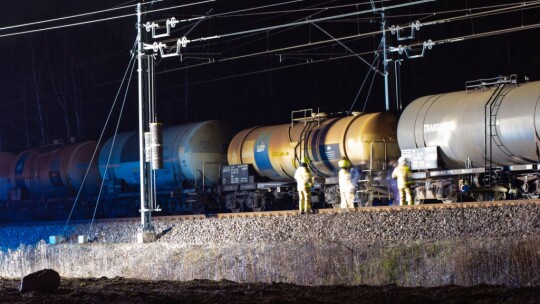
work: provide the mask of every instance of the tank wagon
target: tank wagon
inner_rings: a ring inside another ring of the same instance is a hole
[[[230,125],[221,121],[212,120],[169,127],[163,130],[163,169],[154,170],[153,174],[159,203],[169,211],[185,211],[215,209],[220,207],[214,202],[219,202],[218,197],[211,197],[216,193],[215,188],[219,181],[221,165],[226,164],[226,155],[227,147],[234,132]],[[109,139],[104,145],[99,156],[99,171],[104,180],[106,198],[115,198],[120,196],[126,199],[138,200],[140,183],[139,154],[139,140],[137,132],[128,132]]]
[[[91,163],[92,156],[99,148],[97,141],[88,141],[80,143],[63,145],[63,144],[50,145],[42,148],[25,150],[16,155],[4,152],[0,153],[0,201],[6,212],[2,212],[1,219],[5,221],[19,221],[52,218],[61,213],[69,212],[68,199],[80,194],[85,197],[91,196],[97,192],[99,183],[101,179],[97,170],[97,158]]]
[[[0,222],[17,222],[37,220],[66,219],[72,208],[74,200],[78,199],[73,219],[91,219],[98,198],[99,202],[96,212],[98,217],[114,217],[137,216],[139,205],[139,149],[137,132],[128,132],[112,137],[102,146],[95,141],[64,145],[62,144],[34,149],[25,150],[16,155],[0,151],[0,211]],[[219,181],[221,165],[226,164],[226,154],[228,145],[234,133],[230,125],[220,121],[206,121],[170,127],[163,130],[163,169],[153,171],[156,188],[157,201],[163,208],[164,214],[205,210],[209,208],[220,208],[216,188]]]
[[[11,160],[9,172],[9,179],[11,182],[11,189],[12,197],[22,199],[43,199],[51,197],[61,197],[76,194],[82,186],[82,191],[87,194],[96,192],[98,188],[100,178],[97,168],[97,163],[95,159],[91,164],[92,156],[99,147],[96,141],[85,142],[57,147],[51,147],[40,149],[26,150],[18,154]]]
[[[404,111],[399,121],[397,133],[399,145],[403,155],[408,158],[414,171],[416,198],[421,201],[433,199],[451,202],[464,199],[481,200],[496,200],[522,197],[537,198],[540,190],[538,183],[539,178],[538,167],[540,160],[539,148],[540,142],[540,82],[518,84],[516,75],[467,82],[465,91],[421,97],[412,102]]]
[[[255,127],[241,131],[231,141],[227,154],[229,165],[222,169],[222,191],[226,208],[236,211],[246,208],[257,211],[267,208],[284,208],[278,204],[294,199],[296,184],[293,177],[296,169],[303,161],[307,162],[310,170],[317,177],[312,194],[312,202],[322,207],[326,204],[339,207],[340,200],[337,177],[338,161],[343,157],[348,158],[354,167],[358,169],[360,176],[356,191],[356,203],[360,205],[370,205],[377,199],[393,199],[386,182],[388,164],[399,157],[399,150],[396,139],[396,118],[390,113],[357,113],[343,117],[334,117],[308,109],[292,112],[290,124]]]

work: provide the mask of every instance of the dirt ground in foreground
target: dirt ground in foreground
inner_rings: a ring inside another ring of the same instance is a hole
[[[368,286],[324,286],[310,287],[287,284],[243,284],[227,281],[216,281],[198,280],[186,282],[164,281],[146,281],[120,278],[78,279],[66,279],[62,278],[60,288],[52,293],[29,292],[22,294],[18,291],[20,280],[0,279],[0,303],[234,303],[365,303],[446,303],[450,304],[467,303],[540,303],[540,287],[528,288],[512,288],[485,285],[470,287],[449,286],[430,288],[409,288],[393,286],[374,287]]]

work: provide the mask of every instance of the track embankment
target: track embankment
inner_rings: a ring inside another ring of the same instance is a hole
[[[395,284],[402,286],[420,286],[492,284],[523,286],[540,284],[537,275],[540,271],[540,201],[525,202],[478,203],[364,208],[345,210],[320,210],[315,214],[299,214],[295,211],[284,211],[272,213],[226,214],[191,216],[156,217],[154,222],[158,238],[153,244],[136,244],[139,223],[138,219],[109,220],[95,222],[90,229],[90,223],[75,223],[66,228],[67,243],[59,245],[48,245],[43,242],[31,247],[23,246],[17,250],[0,253],[0,277],[18,277],[31,271],[49,267],[58,270],[64,277],[121,277],[148,279],[181,280],[203,279],[218,280],[225,279],[240,282],[282,282],[306,285],[337,284],[355,285],[360,284],[374,285]],[[14,247],[11,240],[26,240],[29,245],[63,231],[63,225],[43,224],[24,226],[11,225],[0,227],[0,245]],[[77,244],[77,235],[88,235],[93,242],[89,244]]]

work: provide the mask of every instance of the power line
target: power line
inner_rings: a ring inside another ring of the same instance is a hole
[[[247,14],[237,15],[229,15],[226,17],[235,17],[254,16],[261,15],[276,14],[280,14],[295,13],[309,11],[322,10],[326,10],[344,8],[355,6],[357,7],[361,5],[367,5],[371,3],[372,2],[362,2],[364,3],[359,3],[343,5],[339,5],[326,7],[322,7],[316,6],[320,4],[318,4],[311,7],[306,8],[302,9],[289,10],[277,11],[263,12]],[[375,1],[375,3],[381,3],[386,1],[384,0],[378,0],[380,1]],[[331,1],[329,2],[333,2],[335,1]]]
[[[274,36],[282,33],[291,29],[283,29],[282,31],[271,33],[273,34],[268,35],[268,32],[266,36],[267,37],[262,37],[258,39],[252,40],[248,42],[228,49],[223,52],[228,52],[235,49],[251,44],[264,39],[267,39]],[[321,11],[320,11],[309,15],[301,19],[295,20],[297,21],[308,18],[311,18],[323,12]],[[253,33],[245,36],[246,37],[253,35],[260,34],[258,33]],[[243,37],[239,37],[240,39]],[[294,28],[296,27],[291,27]]]
[[[411,2],[403,4],[399,4],[382,8],[378,8],[348,13],[330,16],[311,20],[307,20],[295,22],[272,26],[255,29],[223,34],[220,34],[208,37],[204,37],[193,39],[191,39],[187,42],[196,42],[229,37],[241,35],[258,32],[269,31],[282,28],[319,22],[347,17],[360,15],[362,14],[378,12],[387,10],[399,8],[432,2],[437,0],[419,0],[417,1]],[[166,40],[163,42],[176,42],[178,39],[172,39],[170,40]]]
[[[15,25],[3,27],[0,27],[0,31],[17,28],[35,25],[53,22],[65,20],[93,15],[119,10],[133,7],[133,5],[129,6],[126,6],[96,11],[69,16],[56,18],[45,20]]]
[[[459,42],[469,40],[486,37],[509,33],[527,30],[540,28],[540,23],[525,26],[521,26],[510,28],[499,30],[490,31],[488,32],[478,33],[450,38],[432,41],[433,45],[437,45],[449,43]],[[414,47],[423,45],[422,43],[416,43],[408,46]]]
[[[138,13],[132,13],[128,14],[98,19],[67,24],[42,28],[31,30],[17,32],[6,34],[0,35],[0,38],[19,35],[45,31],[64,28],[83,25],[107,21],[129,17],[136,16]],[[160,11],[173,9],[178,8],[187,7],[218,1],[216,0],[207,0],[199,2],[181,5],[147,11],[142,14],[147,14],[154,13]]]
[[[489,6],[478,8],[474,8],[462,10],[455,10],[450,12],[459,11],[467,11],[497,7],[505,7],[505,8],[471,14],[443,19],[422,23],[422,26],[434,25],[436,24],[462,20],[470,18],[482,17],[500,13],[508,13],[517,10],[530,9],[535,8],[540,1],[535,1],[519,4],[512,4]],[[318,19],[299,21],[291,23],[270,27],[255,29],[239,32],[220,35],[215,35],[210,37],[206,37],[190,40],[191,42],[202,41],[206,41],[212,39],[222,38],[248,33],[256,33],[284,27],[294,26],[325,21],[331,21],[344,15],[342,15],[332,16]],[[357,15],[372,12],[372,10],[367,11],[361,11],[345,15]],[[387,10],[402,6],[404,5],[397,5],[395,6],[391,6],[379,9],[380,10]],[[171,39],[164,41],[166,43],[176,41],[176,39]],[[410,25],[400,26],[401,29],[410,27]],[[378,32],[374,32],[381,35],[382,31]],[[410,3],[409,5],[413,5],[418,3]],[[429,13],[433,15],[437,13]]]
[[[430,21],[422,23],[422,26],[426,26],[439,24],[462,20],[488,16],[494,15],[502,13],[506,13],[523,10],[524,9],[531,9],[540,7],[540,1],[531,1],[533,2],[522,3],[503,8],[496,9],[488,11],[480,12],[472,14],[468,14],[460,16],[453,17]],[[415,26],[408,23],[408,25],[401,26],[401,28],[409,28]],[[470,11],[470,9],[466,9],[468,10],[463,11]]]
[[[243,77],[263,73],[285,69],[295,67],[311,64],[322,63],[324,62],[350,58],[355,56],[352,54],[347,54],[337,57],[327,58],[293,64],[277,67],[249,72],[216,78],[195,82],[190,83],[185,85],[180,85],[172,86],[160,89],[161,90],[168,90],[173,88],[191,86],[204,84],[213,82],[218,81],[226,80],[239,77]],[[166,73],[167,72],[162,72],[158,74]],[[367,52],[362,54],[369,54]]]
[[[161,89],[159,90],[168,90],[173,88],[198,85],[205,84],[217,81],[227,80],[232,78],[249,76],[262,73],[280,70],[295,67],[311,64],[321,63],[327,61],[331,61],[355,57],[355,54],[347,54],[341,56],[316,60],[267,69],[265,69],[228,76],[195,82],[184,85],[173,86]],[[436,41],[433,43],[439,44],[462,41],[491,36],[524,30],[540,28],[540,23],[532,25],[488,32],[453,38]],[[163,74],[171,72],[209,64],[211,63],[201,63],[203,64],[191,65],[193,66],[178,68],[156,73],[157,74]],[[368,52],[356,53],[356,55],[364,55],[373,54],[373,50]],[[233,60],[235,58],[229,58],[229,60]]]
[[[372,32],[364,33],[327,40],[318,41],[314,42],[281,48],[247,54],[221,59],[206,63],[201,63],[157,73],[158,74],[187,69],[204,65],[215,63],[241,59],[245,58],[286,51],[293,49],[302,48],[308,46],[327,44],[332,42],[350,40],[360,38],[370,37],[376,35],[381,34],[383,30],[378,30]],[[467,18],[473,18],[477,16],[484,16],[485,14],[489,14],[497,12],[501,13],[500,9],[490,11],[482,12],[475,14],[442,19],[429,22],[426,25],[432,25],[450,22],[460,20]],[[219,38],[236,35],[240,33],[252,33],[269,29],[265,28],[263,29],[257,29],[240,32],[205,38],[199,38],[201,41],[206,39]],[[281,28],[289,25],[304,24],[310,22],[317,22],[322,19],[329,20],[328,18],[336,18],[334,16],[318,19],[314,19],[309,21],[290,23],[271,28]],[[526,5],[534,7],[526,7],[526,9],[531,9],[536,7],[532,6],[540,2],[540,1],[535,1]],[[447,42],[459,40],[461,38],[455,38],[451,39],[447,39],[439,41],[438,44],[443,43],[440,41],[445,41]],[[523,4],[519,4],[519,5],[504,9],[502,10],[512,9],[523,8]],[[520,29],[528,29],[521,25]],[[422,45],[422,43],[418,43],[412,46]],[[393,7],[387,7],[384,9],[389,9]],[[383,31],[390,31],[389,28]],[[407,26],[401,27],[406,29]]]
[[[282,51],[310,46],[320,45],[332,42],[335,40],[325,40],[327,41],[313,42],[308,44],[304,44],[278,49],[268,50],[268,51],[249,54],[226,58],[215,61],[218,62],[222,62],[245,58],[258,56]],[[492,35],[528,29],[532,29],[537,27],[537,25],[533,25],[531,26],[515,28],[512,30],[503,31],[505,30],[494,31],[489,33],[466,36],[441,40],[434,43],[440,44],[459,41],[467,39],[471,39],[489,36]],[[339,40],[352,40],[356,38],[360,38],[375,35],[381,33],[381,31],[370,32],[351,36],[335,38]],[[198,64],[187,66],[157,73],[160,74],[181,70],[193,68],[200,66],[210,64],[208,63],[201,63]],[[82,89],[94,88],[119,82],[115,81],[100,85],[88,87]],[[466,16],[460,16],[455,18],[467,18],[465,17],[473,18],[473,15],[468,15]],[[373,53],[371,52],[367,52],[363,53],[357,53],[355,54],[363,55]],[[349,56],[344,56],[340,58],[351,57]],[[268,72],[272,70],[264,70]],[[535,3],[540,1],[536,1],[532,3]]]

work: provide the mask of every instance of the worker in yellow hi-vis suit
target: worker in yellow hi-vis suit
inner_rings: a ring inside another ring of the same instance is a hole
[[[398,165],[394,169],[391,177],[397,179],[397,185],[400,197],[400,205],[413,205],[411,192],[410,187],[409,178],[411,173],[410,169],[406,163],[406,159],[403,157],[398,158]]]
[[[300,213],[307,213],[311,212],[311,195],[312,177],[309,171],[305,162],[303,162],[300,167],[297,168],[294,178],[296,179],[297,183],[297,188],[299,195],[299,209]]]
[[[339,186],[341,198],[340,207],[343,208],[354,208],[354,194],[355,188],[352,182],[352,179],[350,171],[351,164],[349,160],[344,157],[337,163],[340,168],[338,175],[339,182]]]

